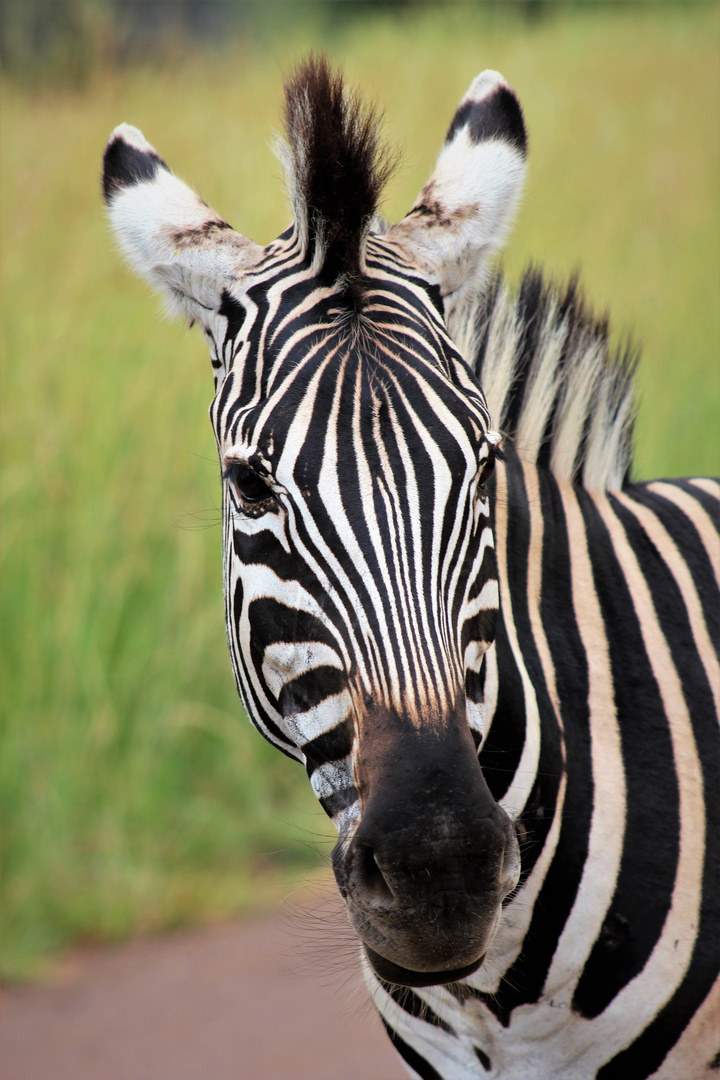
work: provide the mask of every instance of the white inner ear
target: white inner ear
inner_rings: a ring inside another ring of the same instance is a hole
[[[163,170],[154,180],[128,187],[114,198],[109,211],[112,225],[123,252],[134,269],[190,316],[202,319],[202,310],[215,310],[220,303],[223,290],[231,286],[261,254],[262,248],[230,229],[212,230],[203,236],[203,229],[221,221],[183,183]]]
[[[519,202],[525,173],[524,159],[513,146],[502,140],[496,140],[474,145],[466,128],[459,131],[451,143],[444,148],[439,157],[433,179],[445,210],[457,219],[457,224],[472,245],[495,249],[503,243]]]
[[[455,120],[464,120],[441,150],[434,172],[408,215],[388,231],[388,238],[398,243],[409,258],[417,264],[440,286],[441,292],[455,307],[462,302],[465,295],[481,287],[489,260],[505,241],[521,196],[525,172],[525,152],[518,144],[518,124],[522,129],[522,119],[514,94],[498,74],[491,71],[478,78],[461,104]],[[505,127],[503,115],[497,122],[491,101],[496,90],[506,98],[511,94],[517,114],[510,108]],[[477,141],[470,129],[476,132],[490,115],[489,134]]]
[[[435,171],[418,202],[428,198],[437,205],[440,212],[437,221],[411,214],[389,230],[388,237],[398,241],[413,260],[419,263],[438,283],[444,296],[475,289],[481,284],[489,259],[505,242],[521,196],[525,172],[524,158],[513,146],[499,139],[474,145],[466,129],[461,129],[440,154]]]
[[[133,268],[168,299],[172,309],[208,325],[208,320],[220,305],[223,291],[229,288],[261,257],[263,249],[232,229],[185,184],[159,163],[153,177],[119,185],[110,195],[108,210],[111,224],[121,249]],[[141,133],[127,125],[120,125],[111,138],[141,152],[154,152]]]

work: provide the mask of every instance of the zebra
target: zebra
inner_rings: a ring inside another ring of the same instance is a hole
[[[322,57],[310,56],[285,86],[285,140],[279,144],[293,209],[293,225],[265,248],[236,232],[179,180],[138,130],[124,124],[114,130],[104,154],[103,189],[112,226],[130,264],[208,338],[215,381],[211,414],[222,472],[226,628],[237,689],[252,723],[280,751],[305,765],[314,792],[339,831],[332,862],[374,1005],[409,1075],[423,1080],[692,1079],[720,1069],[719,662],[718,481],[700,478],[631,483],[634,351],[610,348],[608,325],[587,307],[574,280],[562,287],[531,266],[514,292],[493,267],[522,193],[527,145],[522,109],[512,88],[493,70],[478,75],[457,108],[433,173],[406,217],[387,228],[376,211],[394,160],[380,137],[378,119]]]

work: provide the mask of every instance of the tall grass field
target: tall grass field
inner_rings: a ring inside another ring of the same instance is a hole
[[[212,54],[186,53],[164,64],[97,72],[83,91],[4,84],[2,96],[2,706],[2,969],[6,978],[36,977],[50,958],[75,942],[109,940],[227,915],[269,902],[326,856],[331,837],[302,769],[268,747],[249,725],[236,698],[224,637],[220,548],[219,473],[207,411],[212,391],[209,359],[201,334],[161,320],[158,303],[122,264],[109,235],[99,193],[100,158],[110,130],[122,120],[140,126],[171,166],[235,227],[265,244],[287,226],[290,214],[268,138],[279,123],[282,77],[309,46],[324,46],[349,77],[386,108],[386,134],[404,153],[384,204],[389,219],[404,215],[428,176],[456,105],[474,76],[486,66],[502,71],[522,100],[530,139],[528,191],[503,262],[512,282],[531,259],[561,278],[580,266],[586,291],[597,308],[610,310],[619,342],[630,334],[642,344],[635,477],[720,472],[720,230],[718,192],[720,145],[719,8],[604,7],[527,24],[451,4],[368,20],[330,39],[256,46],[239,40]]]

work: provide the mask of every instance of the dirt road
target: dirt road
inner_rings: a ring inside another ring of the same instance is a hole
[[[397,1057],[368,1002],[351,942],[346,938],[333,963],[330,940],[323,941],[324,914],[314,902],[299,919],[284,912],[201,931],[74,954],[52,985],[7,990],[3,996],[0,1074],[4,1080],[401,1080],[404,1074]]]

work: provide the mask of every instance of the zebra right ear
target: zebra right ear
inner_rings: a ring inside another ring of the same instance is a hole
[[[104,153],[102,185],[112,227],[122,250],[133,268],[169,299],[172,308],[207,327],[221,304],[224,292],[260,257],[263,248],[236,232],[170,171],[165,163],[137,128],[123,123],[113,131]]]
[[[485,71],[475,79],[456,111],[433,174],[406,217],[388,231],[387,238],[396,241],[414,263],[422,267],[440,288],[442,295],[454,305],[481,285],[489,258],[504,242],[517,207],[524,179],[527,142],[522,110],[514,92],[498,72]]]

